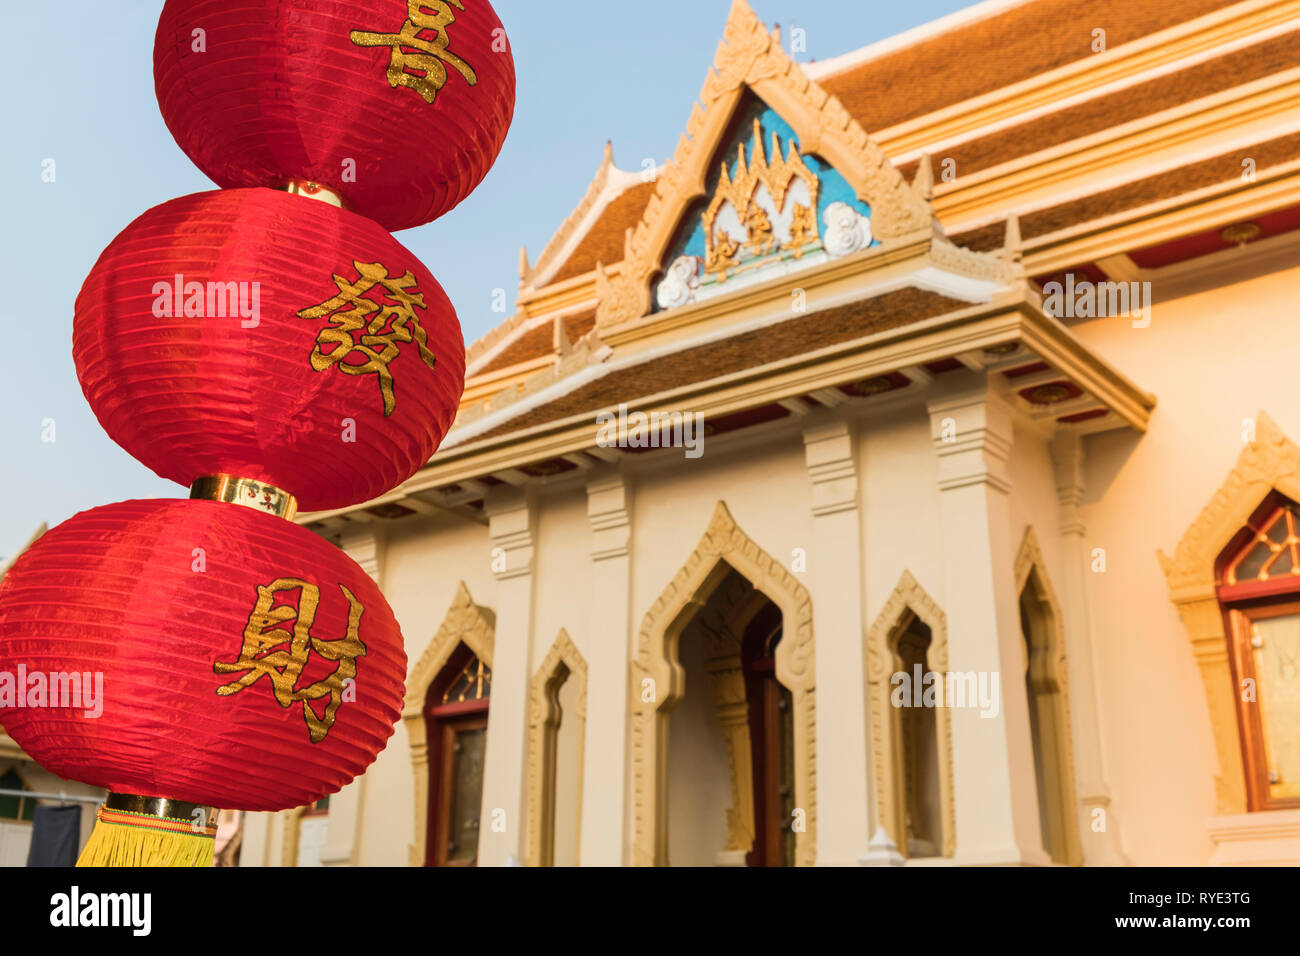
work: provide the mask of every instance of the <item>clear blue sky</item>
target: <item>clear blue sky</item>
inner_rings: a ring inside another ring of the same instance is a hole
[[[151,474],[104,435],[81,394],[70,353],[74,296],[102,248],[144,209],[180,195],[214,187],[177,148],[163,124],[153,94],[151,49],[161,0],[38,0],[6,4],[6,31],[13,42],[0,62],[5,98],[5,142],[0,151],[4,228],[0,235],[0,271],[6,291],[0,311],[11,350],[3,362],[0,455],[0,556],[12,554],[42,520],[54,524],[87,507],[128,498],[185,496],[184,490]],[[609,138],[619,166],[637,170],[648,156],[661,162],[676,145],[722,32],[730,0],[570,0],[564,3],[498,0],[495,5],[511,39],[518,76],[516,116],[502,154],[487,179],[465,203],[436,223],[398,234],[440,280],[457,307],[468,343],[505,318],[491,311],[492,289],[505,288],[513,311],[519,245],[536,255],[583,194]],[[796,59],[827,59],[969,6],[962,0],[751,0],[762,20],[805,30],[808,50]],[[41,182],[42,160],[55,159],[56,182]],[[42,442],[44,419],[55,421],[55,442]],[[905,77],[880,96],[907,96]]]

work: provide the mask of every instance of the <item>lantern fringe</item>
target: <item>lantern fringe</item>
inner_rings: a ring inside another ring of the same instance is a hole
[[[100,808],[94,829],[76,865],[80,867],[211,867],[213,863],[215,828],[206,827],[195,831],[191,822],[132,814]]]

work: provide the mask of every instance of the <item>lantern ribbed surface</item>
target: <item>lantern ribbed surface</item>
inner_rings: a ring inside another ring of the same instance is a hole
[[[155,89],[163,118],[179,146],[202,171],[221,187],[278,186],[291,179],[306,180],[335,189],[351,208],[393,231],[427,223],[458,204],[483,180],[501,148],[514,110],[515,68],[499,18],[486,0],[367,0],[168,0],[160,17],[154,48]]]
[[[271,189],[233,189],[183,196],[145,212],[117,236],[96,262],[76,301],[73,352],[81,387],[101,425],[120,446],[158,474],[188,487],[199,476],[226,474],[270,483],[295,495],[304,512],[364,503],[403,482],[428,460],[453,422],[464,385],[465,347],[454,309],[436,280],[411,252],[367,218],[316,200]],[[229,314],[235,298],[250,311],[256,291],[256,320]],[[361,266],[381,279],[365,280]]]
[[[342,551],[300,526],[241,506],[197,500],[143,500],[117,503],[82,512],[50,531],[22,555],[0,584],[0,672],[103,674],[102,715],[87,718],[84,707],[8,707],[0,710],[5,730],[46,771],[122,793],[155,796],[230,809],[275,810],[304,806],[342,787],[367,767],[389,739],[401,710],[406,661],[401,633],[391,610],[371,578]],[[351,693],[343,695],[327,731],[314,743],[303,708],[311,705],[319,723],[330,698],[279,705],[270,678],[244,653],[247,629],[270,633],[263,650],[293,659],[294,630],[310,587],[318,588],[318,603],[307,633],[310,652],[295,688],[300,691],[324,680],[348,658],[356,665]],[[261,588],[291,579],[310,586],[275,591],[267,605],[288,608],[251,624]],[[365,646],[359,657],[346,650],[353,605],[361,606],[354,637]],[[216,690],[247,674],[257,678],[235,692],[220,696]],[[219,674],[218,662],[236,667]]]

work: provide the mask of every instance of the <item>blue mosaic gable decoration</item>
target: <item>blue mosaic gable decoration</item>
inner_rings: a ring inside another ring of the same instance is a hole
[[[818,157],[801,155],[794,130],[771,108],[751,94],[734,115],[707,186],[707,197],[690,207],[669,247],[664,275],[655,288],[656,311],[671,308],[717,295],[740,284],[767,279],[878,244],[870,233],[870,210],[839,172]]]

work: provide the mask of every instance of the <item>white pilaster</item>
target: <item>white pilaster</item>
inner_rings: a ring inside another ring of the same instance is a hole
[[[1084,491],[1084,448],[1082,436],[1073,432],[1062,432],[1053,439],[1051,446],[1059,504],[1064,577],[1061,600],[1066,644],[1073,747],[1077,779],[1080,840],[1086,865],[1119,866],[1130,863],[1124,856],[1117,821],[1111,807],[1110,790],[1105,771],[1105,759],[1095,677],[1094,653],[1087,597],[1088,551],[1081,507]]]
[[[943,392],[928,403],[933,440],[938,458],[950,672],[974,674],[990,685],[995,674],[999,689],[997,714],[987,717],[978,705],[952,708],[957,862],[969,864],[1050,864],[1042,847],[1024,671],[1024,654],[1015,586],[1008,497],[1011,485],[1007,462],[1014,434],[1010,411],[991,387],[984,373],[949,373]]]
[[[592,537],[590,574],[592,583],[588,630],[588,692],[581,830],[581,865],[618,866],[626,863],[626,827],[628,818],[627,759],[629,668],[633,636],[630,603],[631,492],[627,483],[616,469],[600,469],[588,482],[588,514]]]
[[[816,639],[818,865],[854,865],[869,846],[869,814],[868,707],[864,665],[863,586],[858,480],[852,431],[844,419],[829,412],[810,414],[803,433],[806,465],[811,483],[812,542],[809,551],[808,585],[812,598]]]
[[[524,840],[528,689],[532,650],[534,529],[536,508],[526,490],[504,485],[494,487],[485,502],[492,548],[490,559],[498,584],[492,689],[485,763],[478,859],[479,866],[500,866],[525,857]]]

